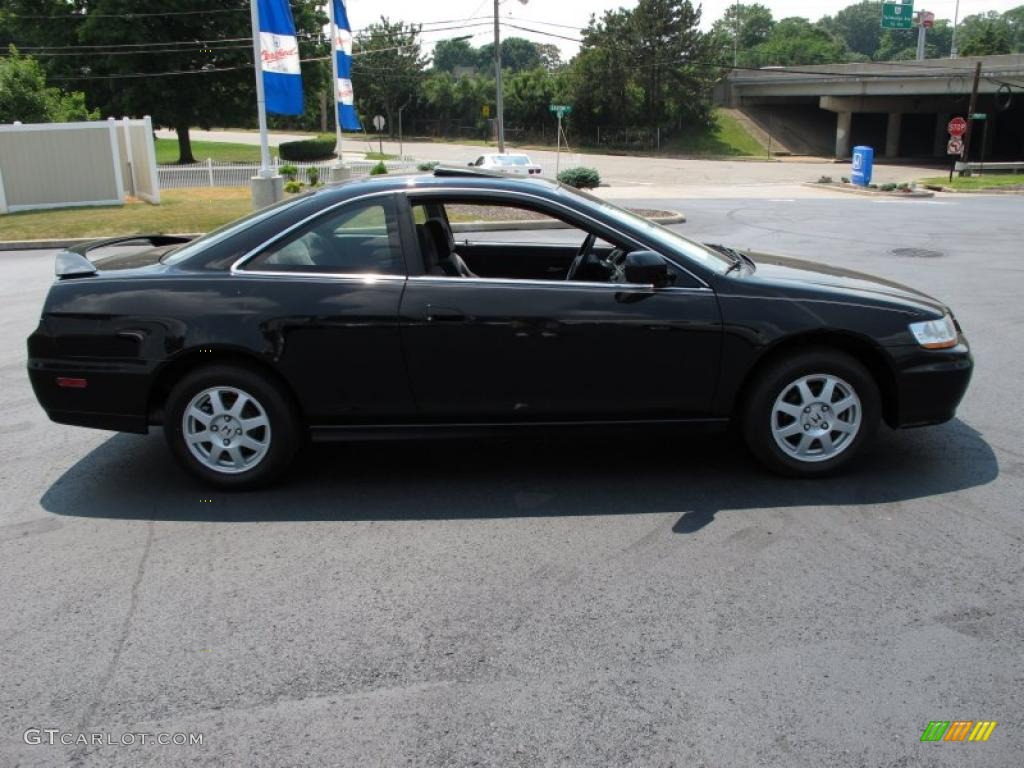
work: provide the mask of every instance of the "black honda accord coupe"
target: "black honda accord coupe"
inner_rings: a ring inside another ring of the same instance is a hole
[[[160,424],[173,454],[192,474],[221,488],[254,487],[281,476],[304,439],[325,440],[552,428],[735,424],[754,454],[772,470],[812,477],[838,469],[864,450],[882,419],[893,428],[935,424],[951,420],[971,378],[973,360],[955,317],[943,303],[909,288],[870,276],[814,263],[698,243],[589,194],[538,179],[510,179],[464,169],[438,169],[433,175],[352,181],[286,200],[196,239],[162,236],[95,242],[60,253],[39,326],[28,340],[28,370],[37,397],[52,421],[141,434]]]

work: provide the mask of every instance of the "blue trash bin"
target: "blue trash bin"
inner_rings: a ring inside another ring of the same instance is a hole
[[[865,186],[869,185],[871,181],[873,168],[873,148],[868,146],[857,146],[853,148],[852,157],[851,182],[856,185]]]

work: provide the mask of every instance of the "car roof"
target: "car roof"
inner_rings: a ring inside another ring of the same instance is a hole
[[[385,190],[401,191],[418,190],[470,189],[483,191],[490,190],[525,193],[553,197],[561,197],[567,194],[558,183],[540,178],[512,177],[472,168],[452,167],[439,167],[432,174],[379,176],[348,180],[337,184],[329,185],[317,191],[312,195],[325,203]]]

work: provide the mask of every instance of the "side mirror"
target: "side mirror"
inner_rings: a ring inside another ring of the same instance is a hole
[[[672,284],[674,276],[670,274],[667,263],[662,256],[652,251],[635,251],[627,254],[624,266],[624,272],[627,282],[636,284],[651,285],[657,288],[668,286]]]

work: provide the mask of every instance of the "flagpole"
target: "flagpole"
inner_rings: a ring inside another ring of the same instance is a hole
[[[251,0],[251,18],[257,100],[258,116],[258,123],[260,135],[260,146],[261,166],[258,172],[259,176],[265,178],[271,177],[270,159],[265,98],[263,81],[259,15],[258,0]]]
[[[334,0],[327,1],[330,31],[330,51],[332,70],[332,90],[333,96],[332,100],[336,129],[336,144],[335,153],[340,164],[343,164],[343,153],[342,148],[343,136],[338,104],[338,74],[336,45],[337,31],[334,10]]]

